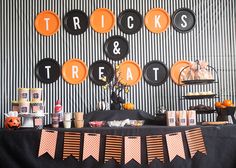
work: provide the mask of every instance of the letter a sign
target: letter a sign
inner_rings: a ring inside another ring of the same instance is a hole
[[[129,60],[124,62],[119,65],[119,69],[116,75],[117,75],[117,76],[122,84],[130,86],[133,85],[137,84],[140,80],[142,76],[142,71],[140,67],[136,62],[132,61]]]

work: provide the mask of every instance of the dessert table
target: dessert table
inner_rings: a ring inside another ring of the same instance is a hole
[[[95,168],[111,168],[122,167],[126,168],[143,167],[160,168],[164,167],[177,168],[234,168],[236,164],[236,125],[229,125],[225,126],[205,126],[183,127],[150,126],[135,127],[113,128],[106,127],[100,128],[83,128],[79,129],[77,128],[65,129],[61,128],[52,130],[58,130],[58,135],[55,159],[52,159],[47,153],[38,158],[38,153],[40,140],[41,130],[29,129],[22,129],[14,130],[0,129],[0,167],[9,168],[23,168],[27,167],[32,168],[41,168],[45,167],[50,168],[65,168],[72,167]],[[150,135],[164,135],[168,133],[178,132],[182,132],[197,127],[201,127],[207,151],[207,155],[198,153],[191,159],[188,151],[186,138],[183,133],[184,150],[185,148],[186,159],[183,159],[177,156],[177,157],[169,163],[166,143],[164,139],[164,152],[165,164],[161,163],[159,160],[155,159],[148,165],[147,160],[147,153],[146,149],[145,136]],[[77,160],[71,156],[64,160],[62,159],[63,147],[63,135],[65,131],[85,133],[101,133],[100,155],[99,162],[90,157],[83,161],[81,155],[79,160]],[[138,136],[141,136],[141,160],[142,166],[133,160],[124,165],[123,158],[120,166],[113,160],[104,163],[104,143],[106,135]]]

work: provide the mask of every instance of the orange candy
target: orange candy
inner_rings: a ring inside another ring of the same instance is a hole
[[[216,107],[220,108],[222,104],[221,102],[217,102],[215,103],[215,107]]]
[[[224,106],[229,107],[233,105],[232,100],[224,100],[223,103]]]

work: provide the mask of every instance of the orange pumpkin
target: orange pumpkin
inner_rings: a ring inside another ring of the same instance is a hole
[[[215,105],[215,107],[220,108],[220,106],[223,104],[220,102],[216,102]]]
[[[18,117],[7,117],[5,120],[5,128],[11,128],[15,129],[20,127],[21,123],[20,118]]]
[[[123,106],[124,109],[127,110],[134,110],[134,104],[132,103],[124,103]]]
[[[232,100],[224,100],[223,103],[224,106],[229,107],[233,105]]]

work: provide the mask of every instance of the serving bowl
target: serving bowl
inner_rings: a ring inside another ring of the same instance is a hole
[[[90,127],[101,127],[105,126],[106,122],[104,121],[90,121],[89,123]]]

